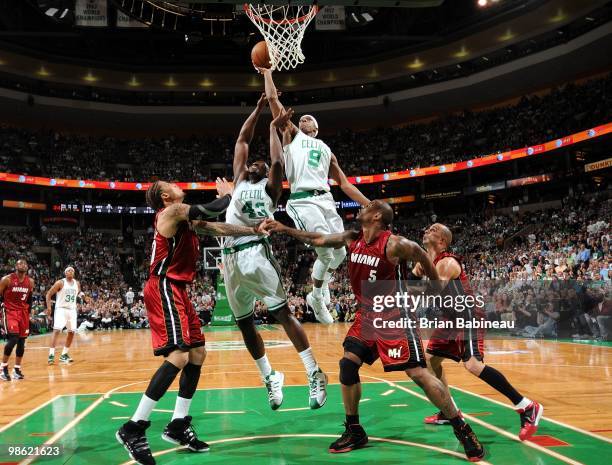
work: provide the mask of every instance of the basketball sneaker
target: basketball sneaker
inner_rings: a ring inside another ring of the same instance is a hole
[[[68,353],[67,353],[60,355],[59,362],[61,363],[68,364],[73,362],[73,359],[70,357]]]
[[[543,414],[544,408],[543,406],[536,402],[532,401],[524,410],[518,410],[521,421],[521,428],[519,434],[519,439],[523,441],[527,440],[533,436],[537,431],[540,420]]]
[[[311,291],[307,296],[306,299],[308,305],[313,308],[316,319],[320,322],[324,324],[329,324],[333,323],[333,319],[329,311],[324,302],[324,298],[316,298]]]
[[[191,424],[192,416],[186,416],[186,417],[172,420],[166,427],[161,437],[168,442],[185,446],[191,451],[196,452],[204,452],[209,451],[210,448],[208,444],[198,439],[198,438]]]
[[[25,378],[20,368],[16,367],[13,368],[12,378],[15,380],[20,380]]]
[[[450,420],[440,411],[439,412],[433,415],[424,418],[424,423],[427,424],[442,425],[446,425],[450,424]],[[463,416],[460,410],[457,410],[458,414],[461,419],[463,419]]]
[[[284,380],[284,373],[273,370],[270,375],[266,376],[264,379],[264,383],[268,392],[268,396],[269,404],[272,410],[276,410],[282,405],[283,399],[283,391],[282,391]]]
[[[137,422],[130,420],[123,425],[116,433],[116,438],[125,448],[128,452],[129,456],[140,465],[155,465],[155,460],[152,455],[145,433],[146,429],[150,427],[151,421],[140,420]]]
[[[309,384],[309,405],[311,409],[317,409],[322,407],[326,403],[327,397],[326,386],[327,388],[328,379],[327,375],[320,369],[315,370],[308,376]]]
[[[323,297],[323,301],[326,307],[328,307],[331,303],[331,295],[330,291],[329,286],[328,284],[324,284],[322,288]]]
[[[363,427],[359,424],[354,424],[350,425],[344,422],[345,429],[344,433],[334,442],[330,445],[328,451],[331,453],[342,453],[349,452],[355,449],[362,447],[368,443],[368,437]]]
[[[4,366],[0,372],[0,379],[1,379],[5,381],[11,381],[11,378],[9,372],[8,366]]]
[[[484,448],[469,425],[462,422],[461,426],[454,428],[454,434],[463,446],[468,461],[473,462],[479,461],[485,456]]]
[[[48,365],[53,365],[54,363],[55,358],[53,354],[49,354],[48,359]]]

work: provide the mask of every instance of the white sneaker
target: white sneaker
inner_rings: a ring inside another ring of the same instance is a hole
[[[324,324],[330,324],[334,321],[329,311],[324,302],[323,298],[316,299],[311,291],[306,297],[307,304],[313,308],[316,319],[320,322]]]
[[[309,405],[311,409],[317,409],[322,407],[326,403],[327,395],[326,389],[328,381],[328,376],[319,369],[315,370],[308,376],[309,382]]]
[[[331,303],[331,296],[330,292],[329,287],[328,285],[324,285],[322,288],[323,297],[324,305],[328,307]]]
[[[270,407],[274,410],[278,409],[281,405],[283,401],[283,394],[282,389],[284,381],[284,374],[273,370],[270,375],[264,378],[263,380],[268,392],[268,398]]]

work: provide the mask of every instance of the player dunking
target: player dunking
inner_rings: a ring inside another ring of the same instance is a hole
[[[11,381],[8,366],[8,362],[14,348],[16,357],[12,375],[13,379],[17,380],[25,378],[20,367],[24,355],[26,338],[29,334],[30,315],[34,285],[34,280],[27,275],[28,265],[26,259],[19,259],[15,266],[15,272],[3,277],[0,281],[0,303],[3,321],[3,325],[7,335],[7,343],[5,344],[0,372],[0,380]]]
[[[494,368],[483,363],[484,351],[484,330],[460,329],[462,330],[436,328],[432,334],[427,349],[427,357],[434,374],[449,388],[441,363],[447,358],[457,362],[462,361],[464,366],[468,371],[488,384],[509,399],[520,416],[521,424],[519,435],[520,440],[526,440],[535,434],[544,410],[543,406],[523,396],[511,385],[503,374]],[[447,251],[452,243],[452,233],[448,227],[439,223],[430,226],[424,233],[423,243],[438,272],[441,282],[446,285],[445,293],[454,294],[471,294],[472,290],[466,273],[459,257]],[[448,424],[449,420],[442,411],[425,419],[426,424]],[[474,313],[468,308],[467,318],[484,319],[485,315],[477,307]],[[422,275],[422,268],[417,265],[412,272],[418,277]]]
[[[55,358],[55,349],[60,332],[65,328],[67,329],[67,334],[65,343],[59,361],[66,364],[74,362],[69,353],[69,349],[73,341],[74,335],[77,328],[77,299],[81,294],[80,283],[74,278],[75,274],[75,270],[72,266],[68,266],[64,272],[65,278],[56,281],[46,294],[47,315],[51,317],[51,301],[53,296],[56,295],[55,308],[53,315],[53,333],[48,356],[48,364],[53,366]]]
[[[366,205],[369,201],[355,186],[350,183],[340,167],[337,159],[328,146],[322,141],[316,138],[318,133],[318,123],[312,115],[303,115],[299,121],[299,128],[290,122],[283,136],[285,171],[291,191],[287,205],[287,212],[298,229],[326,234],[341,233],[344,229],[342,220],[336,210],[335,202],[331,194],[328,179],[332,178],[347,196],[362,205]],[[338,268],[346,256],[346,249],[342,247],[336,249],[316,246],[315,250],[317,255],[312,271],[313,291],[307,295],[307,302],[313,309],[318,320],[324,323],[332,323],[333,319],[327,307],[331,302],[328,284],[331,278],[331,273]],[[258,68],[265,78],[265,91],[274,118],[278,117],[283,107],[279,100],[270,69]]]
[[[267,306],[269,311],[283,327],[303,362],[309,382],[309,405],[313,410],[325,405],[327,395],[326,390],[327,378],[316,362],[306,334],[301,325],[289,309],[280,274],[280,268],[273,255],[268,238],[255,236],[227,237],[223,252],[223,269],[229,303],[248,350],[255,361],[267,390],[270,407],[275,411],[283,402],[283,373],[273,370],[267,357],[263,341],[255,326],[253,315],[255,300],[260,298]],[[282,191],[283,168],[282,161],[282,146],[277,133],[277,126],[283,128],[292,115],[292,111],[282,113],[270,124],[270,141],[271,163],[269,168],[263,159],[257,159],[247,166],[250,144],[259,114],[266,104],[265,94],[261,96],[255,109],[244,123],[235,146],[233,169],[235,188],[232,201],[226,213],[226,222],[232,225],[254,226],[266,218],[272,218]]]
[[[478,461],[484,457],[484,449],[469,426],[460,415],[443,383],[428,371],[419,331],[415,328],[388,332],[377,330],[375,319],[382,316],[373,307],[374,297],[390,297],[402,291],[407,274],[407,261],[419,262],[427,277],[437,281],[437,272],[424,250],[415,243],[401,236],[394,235],[389,229],[393,218],[393,210],[386,202],[375,200],[363,207],[357,218],[361,225],[361,231],[348,231],[331,235],[307,232],[289,228],[277,222],[267,222],[264,226],[265,230],[281,232],[318,247],[349,247],[348,271],[352,288],[359,305],[355,320],[343,343],[344,355],[339,364],[342,393],[346,416],[345,431],[340,438],[330,445],[329,452],[334,453],[348,452],[365,445],[368,441],[367,434],[359,422],[358,408],[361,395],[359,369],[363,363],[372,364],[379,356],[386,371],[404,371],[418,385],[422,388],[432,403],[445,413],[453,426],[455,435],[462,444],[469,461]],[[395,307],[385,317],[398,320],[404,313]]]
[[[150,186],[146,195],[148,205],[156,211],[154,223],[155,231],[148,279],[144,291],[144,300],[150,324],[154,354],[166,358],[153,376],[132,418],[117,431],[116,438],[127,450],[132,459],[143,465],[155,464],[145,433],[150,424],[149,417],[156,404],[166,392],[180,371],[179,390],[172,419],[163,432],[162,439],[169,442],[182,445],[195,452],[209,451],[209,445],[198,439],[191,423],[192,417],[188,415],[192,398],[196,390],[206,353],[199,319],[189,299],[186,286],[194,280],[199,253],[199,240],[194,230],[213,235],[257,235],[257,228],[202,221],[219,215],[227,209],[231,198],[231,187],[227,181],[217,180],[218,199],[204,205],[188,205],[183,203],[185,194],[177,185],[162,181],[158,181]]]

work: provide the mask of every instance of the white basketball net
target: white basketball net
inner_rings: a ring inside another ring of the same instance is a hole
[[[306,28],[318,12],[318,7],[314,5],[295,6],[283,5],[251,4],[244,4],[244,11],[259,30],[263,36],[268,48],[271,64],[271,69],[280,71],[292,69],[306,60],[302,52],[301,45]]]

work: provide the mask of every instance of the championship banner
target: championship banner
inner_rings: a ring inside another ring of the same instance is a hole
[[[315,19],[315,26],[317,30],[330,31],[341,31],[346,29],[346,15],[344,6],[326,6],[321,8]]]
[[[432,166],[421,168],[408,169],[401,171],[352,177],[348,177],[349,183],[357,185],[395,181],[460,171],[502,163],[513,160],[536,156],[585,141],[601,137],[612,132],[612,122],[603,125],[576,133],[565,137],[537,145],[444,165]],[[0,182],[6,182],[53,187],[117,190],[121,191],[146,191],[151,184],[146,182],[129,182],[68,179],[39,177],[14,173],[0,172]],[[217,185],[213,182],[179,182],[175,183],[184,190],[215,190]],[[607,160],[587,165],[585,169],[593,170],[590,165],[600,166],[603,162],[605,169]],[[337,184],[331,178],[328,183],[333,186]],[[283,188],[288,189],[288,182],[283,182]]]
[[[75,7],[75,23],[77,26],[90,27],[105,27],[108,25],[107,6],[107,0],[76,0]]]
[[[585,165],[585,172],[589,172],[608,168],[612,167],[612,158],[607,159],[596,162],[590,163]]]
[[[150,26],[140,21],[134,19],[122,12],[117,11],[117,24],[116,24],[118,28],[146,28]]]
[[[228,302],[226,289],[222,273],[219,273],[217,277],[217,285],[216,300],[211,323],[214,326],[229,326],[235,324],[234,317]]]

